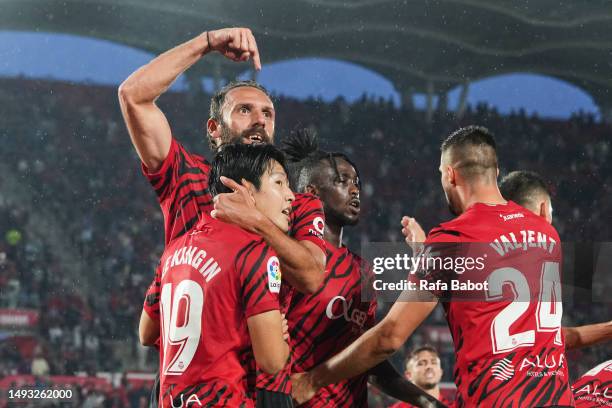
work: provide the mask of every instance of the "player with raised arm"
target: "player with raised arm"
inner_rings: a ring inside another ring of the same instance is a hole
[[[216,51],[234,61],[253,59],[256,70],[261,68],[257,46],[251,30],[244,28],[228,28],[204,33],[160,55],[128,77],[119,87],[119,99],[123,116],[134,146],[142,162],[143,172],[154,188],[164,214],[166,243],[184,234],[202,215],[211,212],[213,204],[208,187],[209,165],[204,158],[189,152],[174,138],[167,119],[155,102],[182,73],[210,52]],[[228,84],[212,97],[209,117],[206,126],[210,146],[214,150],[227,143],[272,143],[274,139],[275,113],[273,104],[265,88],[253,81],[241,81]],[[294,203],[294,217],[300,217],[292,223],[291,233],[298,241],[292,239],[283,234],[255,209],[247,212],[257,218],[249,228],[263,236],[276,250],[283,266],[284,278],[297,289],[309,292],[316,290],[321,282],[325,263],[323,242],[316,229],[311,228],[322,214],[319,202],[308,197],[298,197]]]
[[[340,351],[375,323],[377,303],[374,294],[363,292],[372,276],[366,263],[343,244],[344,227],[358,224],[360,217],[360,178],[356,167],[346,155],[336,152],[326,152],[319,149],[318,140],[314,135],[305,130],[296,132],[294,136],[285,142],[284,150],[288,157],[292,183],[295,191],[308,192],[320,198],[323,204],[326,218],[324,233],[327,250],[327,264],[324,283],[315,294],[294,294],[288,316],[294,361],[292,372],[303,372],[311,369]],[[367,380],[390,395],[421,405],[428,402],[426,395],[397,372],[390,363],[385,361],[368,373],[321,388],[314,397],[302,406],[309,407],[367,407],[368,401]]]
[[[440,165],[441,181],[451,212],[458,217],[433,229],[426,239],[424,253],[434,250],[452,248],[450,260],[457,260],[456,251],[476,248],[480,242],[481,254],[489,257],[480,271],[473,271],[475,276],[484,276],[487,286],[470,294],[477,297],[470,301],[455,301],[456,292],[448,290],[457,274],[454,268],[426,267],[408,278],[416,284],[416,289],[403,294],[406,301],[397,301],[384,319],[347,348],[327,362],[294,380],[294,394],[301,400],[307,400],[321,387],[364,372],[397,351],[442,299],[456,352],[455,381],[458,389],[456,405],[472,407],[567,407],[575,405],[569,384],[561,326],[562,309],[560,289],[560,274],[561,252],[558,235],[554,228],[540,217],[503,198],[497,185],[498,167],[495,139],[486,128],[471,126],[454,131],[442,144]],[[512,240],[525,235],[524,243]],[[419,289],[424,280],[426,289]]]
[[[168,245],[163,253],[155,278],[146,296],[140,323],[140,339],[144,345],[152,345],[161,334],[160,353],[160,401],[162,406],[254,407],[255,403],[249,393],[253,383],[252,359],[265,372],[273,374],[281,370],[287,363],[289,349],[281,315],[279,297],[281,286],[279,261],[273,249],[259,236],[234,225],[225,223],[204,215],[191,230]],[[215,156],[210,175],[212,195],[229,190],[220,181],[221,174],[241,180],[257,206],[280,231],[288,232],[291,204],[294,198],[288,182],[283,153],[268,144],[251,146],[236,144],[227,146]]]
[[[500,184],[500,190],[504,198],[512,201],[522,206],[545,219],[548,223],[552,223],[552,216],[553,210],[551,196],[546,184],[544,180],[536,173],[528,171],[513,171],[504,177]],[[566,349],[585,347],[612,340],[612,321],[574,327],[562,327]]]
[[[142,170],[154,189],[164,215],[165,235],[166,244],[186,233],[204,215],[216,208],[213,216],[227,222],[232,222],[250,231],[261,235],[277,254],[283,271],[282,279],[291,285],[284,285],[280,300],[284,311],[289,301],[292,287],[301,292],[312,293],[321,285],[325,267],[325,247],[323,239],[324,214],[320,201],[311,195],[298,194],[293,202],[289,235],[282,232],[256,207],[242,186],[231,179],[221,179],[235,192],[218,194],[213,205],[208,183],[210,166],[205,159],[186,150],[173,135],[166,117],[156,104],[156,100],[167,90],[180,74],[211,52],[217,52],[234,61],[253,60],[256,70],[261,68],[258,49],[253,35],[248,28],[228,28],[204,33],[160,55],[128,77],[119,87],[119,99],[123,116],[135,148],[142,162]],[[214,150],[227,143],[274,143],[275,114],[274,106],[267,91],[254,81],[231,82],[216,93],[211,100],[210,113],[206,126],[210,147]],[[267,401],[274,406],[291,406],[289,372],[284,372],[271,379],[263,376],[257,387],[265,393],[258,401]]]

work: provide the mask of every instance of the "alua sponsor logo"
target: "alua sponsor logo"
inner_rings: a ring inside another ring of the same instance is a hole
[[[526,357],[522,359],[519,369],[521,371],[527,368],[528,370],[535,369],[548,369],[559,368],[563,367],[565,360],[565,356],[562,352],[562,354],[555,356],[556,355],[547,356],[542,359],[538,356],[532,357]]]

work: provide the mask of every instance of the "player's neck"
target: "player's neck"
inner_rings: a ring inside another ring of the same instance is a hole
[[[440,400],[440,391],[439,386],[437,386],[433,388],[428,390],[425,390],[429,395],[439,400]]]
[[[468,189],[464,195],[462,210],[465,211],[473,205],[477,203],[481,203],[491,205],[503,205],[507,203],[501,194],[497,185],[490,185],[478,186],[478,188]]]
[[[342,243],[343,227],[341,226],[335,225],[331,223],[326,223],[324,231],[324,239],[332,245],[336,247],[340,247]]]

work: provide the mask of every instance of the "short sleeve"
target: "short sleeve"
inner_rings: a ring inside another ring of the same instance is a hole
[[[263,240],[252,241],[241,249],[236,259],[236,267],[239,274],[242,294],[242,300],[246,318],[272,310],[280,310],[280,303],[279,299],[281,288],[281,274],[280,263],[274,251]]]
[[[325,217],[321,201],[313,195],[309,194],[296,194],[296,199],[293,203],[292,210],[290,235],[298,241],[302,241],[306,240],[311,242],[318,246],[325,254],[325,242],[323,236],[325,224]]]
[[[147,290],[143,306],[143,310],[148,314],[150,318],[157,321],[160,317],[160,312],[159,305],[161,289],[161,264],[157,267],[154,278]]]
[[[177,140],[173,136],[171,143],[170,149],[168,154],[159,170],[155,172],[149,172],[148,168],[141,161],[141,168],[144,175],[148,180],[152,186],[160,203],[168,198],[176,185],[179,175],[179,171],[185,158],[184,154],[184,149]]]

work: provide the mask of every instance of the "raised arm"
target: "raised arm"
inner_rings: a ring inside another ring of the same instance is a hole
[[[181,74],[209,52],[216,51],[233,61],[246,61],[252,57],[257,70],[261,68],[256,42],[250,30],[245,28],[229,28],[205,32],[186,42],[160,55],[133,73],[120,85],[118,93],[121,110],[133,144],[141,160],[150,172],[157,171],[167,156],[170,148],[172,135],[169,124],[165,116],[155,103],[158,97],[166,91],[177,78]]]

